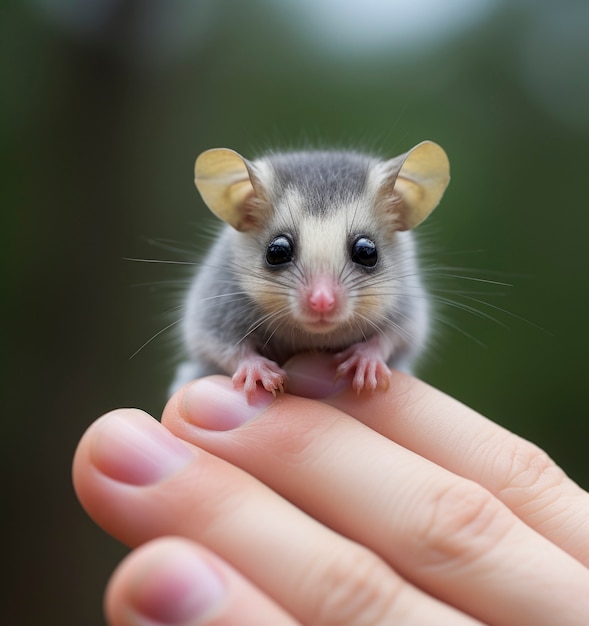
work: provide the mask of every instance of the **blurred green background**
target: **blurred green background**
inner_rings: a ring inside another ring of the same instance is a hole
[[[250,157],[267,148],[316,145],[360,146],[392,157],[426,138],[439,142],[449,153],[454,178],[442,204],[421,230],[429,281],[439,296],[456,302],[439,308],[438,333],[419,373],[428,381],[546,449],[576,481],[589,488],[586,358],[589,353],[587,265],[589,140],[589,3],[539,0],[326,0],[193,0],[4,0],[0,8],[2,211],[3,446],[5,578],[4,624],[101,625],[103,585],[126,550],[95,527],[74,499],[70,476],[71,458],[81,433],[98,415],[117,406],[137,406],[159,415],[177,356],[169,333],[162,334],[131,359],[136,349],[174,319],[181,266],[133,263],[125,257],[194,261],[202,247],[201,228],[212,223],[192,184],[195,155],[209,147],[228,146]],[[511,287],[452,278],[447,273],[509,283]]]

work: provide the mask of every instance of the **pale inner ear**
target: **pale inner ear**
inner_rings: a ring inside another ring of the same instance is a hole
[[[385,167],[388,172],[381,189],[381,196],[384,195],[385,205],[388,195],[389,203],[389,210],[394,211],[397,230],[404,230],[412,229],[426,219],[439,203],[450,180],[450,173],[448,157],[443,149],[436,143],[429,141],[424,141],[413,148],[408,152],[385,163]]]
[[[265,218],[265,200],[262,187],[255,177],[253,165],[236,152],[229,149],[221,148],[204,151],[195,161],[195,184],[205,203],[214,214],[237,230],[242,231],[248,230],[261,224]]]

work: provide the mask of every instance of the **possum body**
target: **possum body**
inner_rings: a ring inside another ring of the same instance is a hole
[[[201,265],[187,294],[183,317],[183,334],[188,360],[179,366],[172,390],[198,377],[216,373],[233,375],[234,384],[250,397],[259,384],[272,393],[283,391],[287,377],[281,366],[296,352],[327,351],[334,354],[337,377],[349,377],[357,392],[388,387],[391,367],[408,370],[425,343],[428,327],[428,297],[422,286],[411,230],[425,219],[437,205],[449,181],[449,164],[444,150],[428,140],[390,161],[350,151],[317,151],[274,153],[251,162],[229,149],[211,149],[198,156],[195,167],[195,183],[208,207],[226,223]]]

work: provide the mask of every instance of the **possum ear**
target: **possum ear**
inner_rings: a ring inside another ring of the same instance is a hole
[[[429,141],[424,141],[414,147],[406,153],[389,161],[384,164],[388,171],[388,180],[393,182],[392,199],[398,230],[405,230],[412,229],[425,220],[438,204],[450,180],[449,160],[444,150],[436,143]],[[387,187],[390,194],[390,185],[385,185],[385,192]]]
[[[244,231],[254,228],[264,222],[266,211],[262,187],[255,177],[253,165],[236,152],[230,149],[221,148],[207,150],[199,155],[195,163],[195,185],[205,203],[214,214],[237,230]]]

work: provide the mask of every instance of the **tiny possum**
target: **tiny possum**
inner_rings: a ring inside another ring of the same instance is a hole
[[[386,161],[354,151],[320,151],[278,152],[250,161],[229,149],[208,149],[195,162],[195,184],[209,210],[226,223],[206,256],[188,291],[184,306],[183,335],[189,360],[179,366],[172,390],[198,377],[215,373],[231,374],[236,388],[243,389],[249,400],[258,385],[275,394],[284,390],[288,378],[281,366],[294,354],[305,351],[327,351],[333,355],[337,378],[349,377],[356,392],[388,388],[392,367],[408,371],[425,341],[428,328],[428,299],[421,283],[411,230],[424,220],[438,204],[449,182],[449,161],[442,147],[426,140],[406,153]]]

